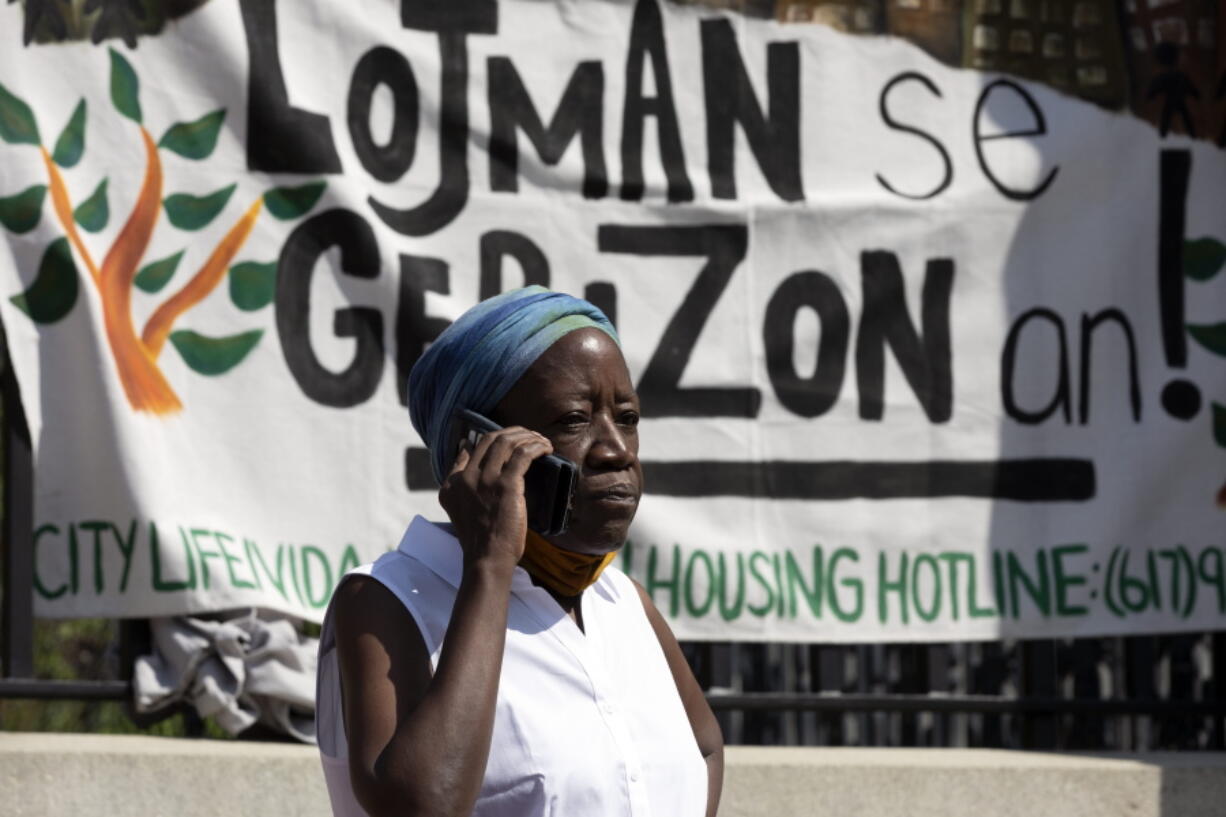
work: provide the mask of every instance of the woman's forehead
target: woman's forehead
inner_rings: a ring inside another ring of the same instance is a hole
[[[536,394],[539,400],[547,394],[551,398],[586,396],[595,391],[612,390],[618,399],[633,399],[634,389],[620,348],[608,335],[598,329],[584,329],[568,333],[552,346],[533,363],[507,396],[513,398]]]

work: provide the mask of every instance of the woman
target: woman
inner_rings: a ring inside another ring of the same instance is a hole
[[[643,488],[637,433],[639,405],[612,325],[588,302],[532,286],[477,304],[440,335],[410,373],[410,419],[427,444],[449,526],[414,519],[397,550],[347,575],[335,592],[321,636],[317,716],[319,743],[335,815],[479,815],[589,817],[596,815],[714,816],[723,779],[720,730],[669,628],[642,588],[609,564],[625,539]],[[569,530],[549,541],[527,530],[523,476],[535,457],[555,452],[579,466]],[[486,415],[505,428],[461,447],[450,420],[458,407]]]

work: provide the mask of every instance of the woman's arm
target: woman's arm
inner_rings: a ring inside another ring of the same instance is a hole
[[[670,628],[644,588],[635,580],[635,585],[641,599],[649,621],[657,637],[671,671],[700,751],[706,762],[708,774],[708,795],[706,813],[707,817],[716,816],[722,788],[723,772],[723,739],[719,725]]]
[[[470,815],[481,785],[489,752],[504,645],[512,573],[522,553],[526,524],[522,477],[531,461],[553,449],[545,438],[523,429],[508,429],[484,436],[473,452],[462,452],[439,497],[453,522],[464,553],[464,569],[436,672],[431,676],[428,650],[411,615],[388,589],[372,578],[352,579],[341,586],[335,601],[337,644],[353,790],[360,804],[370,815]]]

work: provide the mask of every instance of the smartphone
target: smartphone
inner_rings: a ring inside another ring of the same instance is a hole
[[[568,529],[577,479],[577,466],[570,461],[554,454],[548,454],[533,461],[525,475],[525,495],[529,528],[543,536],[552,536],[564,533]],[[467,409],[457,409],[452,420],[459,426],[452,438],[463,440],[474,446],[484,434],[500,430],[500,426],[481,414]]]

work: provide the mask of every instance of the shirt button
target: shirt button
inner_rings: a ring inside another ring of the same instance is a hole
[[[637,782],[639,779],[639,773],[635,770],[630,771],[630,780],[633,782]]]

